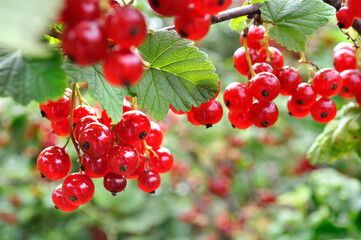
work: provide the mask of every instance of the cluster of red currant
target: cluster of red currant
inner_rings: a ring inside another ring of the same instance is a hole
[[[358,0],[348,0],[347,5],[347,6],[342,7],[337,13],[336,15],[337,19],[337,24],[340,28],[347,29],[350,27],[351,27],[355,20],[355,18],[361,18],[361,2]]]
[[[65,26],[65,30],[62,36],[62,47],[65,54],[76,63],[82,66],[90,65],[98,62],[104,59],[103,71],[108,82],[113,85],[118,87],[135,85],[141,78],[144,71],[142,60],[140,56],[131,48],[139,46],[145,39],[147,34],[145,18],[140,11],[128,6],[121,7],[118,2],[112,0],[110,10],[104,17],[101,12],[99,0],[65,0],[65,7],[62,12],[60,17]],[[107,50],[111,44],[112,50]],[[108,38],[112,39],[109,45]]]
[[[160,174],[168,172],[173,164],[173,157],[169,150],[161,146],[163,139],[163,134],[158,124],[152,121],[141,111],[133,110],[129,101],[124,98],[123,115],[119,123],[111,125],[112,120],[108,116],[105,110],[102,111],[102,118],[98,118],[96,112],[89,106],[80,105],[71,112],[71,97],[76,97],[69,88],[64,97],[54,101],[49,100],[45,103],[40,105],[41,114],[51,121],[55,133],[61,136],[70,136],[74,141],[81,167],[80,172],[68,175],[71,169],[71,160],[64,147],[51,146],[43,150],[38,157],[37,164],[42,176],[52,180],[59,180],[65,178],[63,183],[54,190],[52,198],[56,207],[66,212],[72,211],[91,200],[94,194],[94,185],[91,178],[103,178],[104,187],[114,195],[124,190],[129,179],[137,179],[139,188],[144,192],[151,193],[159,188],[161,181]],[[81,156],[78,146],[85,153]],[[80,102],[86,101],[78,95]],[[54,129],[54,124],[62,127]]]
[[[149,4],[154,11],[158,14],[165,16],[175,16],[175,29],[179,35],[185,38],[192,40],[198,40],[206,36],[209,30],[211,23],[211,16],[227,9],[231,5],[232,1],[230,0],[181,0],[173,1],[175,0],[148,0]]]

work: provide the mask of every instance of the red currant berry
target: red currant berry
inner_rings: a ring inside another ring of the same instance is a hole
[[[54,190],[52,194],[52,200],[55,205],[55,208],[59,209],[64,212],[71,212],[77,209],[79,207],[74,205],[73,205],[66,200],[63,194],[62,185],[63,184],[59,184]]]
[[[195,108],[191,111],[192,113],[193,119],[197,122],[202,125],[204,125],[208,128],[213,126],[211,125],[218,123],[221,119],[223,115],[223,110],[221,105],[219,101],[215,99],[211,99],[208,103],[203,103],[199,108]]]
[[[339,94],[344,98],[349,99],[361,93],[361,72],[358,70],[346,70],[340,73],[343,80],[343,85],[341,90]]]
[[[71,99],[66,95],[62,97],[56,100],[57,101],[48,100],[44,103],[39,104],[40,112],[41,110],[41,115],[51,121],[60,121],[65,119],[69,117],[71,109]]]
[[[271,101],[277,97],[279,95],[281,87],[280,83],[277,77],[271,73],[269,73],[263,72],[265,73],[260,73],[255,76],[251,79],[249,83],[252,94],[257,100],[266,102]]]
[[[89,123],[79,135],[78,141],[80,146],[84,153],[96,158],[101,156],[105,154],[110,150],[111,150],[114,144],[115,139],[113,133],[104,124],[98,123]]]
[[[246,50],[242,47],[235,51],[233,58],[234,60],[234,65],[238,72],[243,75],[247,76],[250,69],[247,60],[245,51]],[[252,64],[254,64],[258,62],[260,62],[260,58],[259,54],[256,50],[249,48],[249,52]]]
[[[232,1],[233,0],[196,0],[198,1],[193,1],[195,5],[196,8],[200,11],[208,14],[212,14],[213,15],[225,10],[231,5]]]
[[[218,81],[218,85],[219,85],[218,91],[213,99],[217,98],[220,92],[221,88],[221,83],[222,82]]]
[[[191,1],[189,0],[148,0],[149,5],[151,6],[152,10],[161,15],[170,17],[183,12]]]
[[[172,105],[169,105],[171,111],[176,114],[181,115],[185,114],[187,113],[180,110],[178,111],[175,109],[174,108]]]
[[[137,110],[127,111],[122,117],[121,120],[116,126],[116,131],[120,139],[124,142],[128,143],[132,143],[138,141],[145,140],[149,135],[151,129],[151,125],[149,120],[146,115],[142,112]]]
[[[105,75],[106,80],[112,85],[118,87],[122,87],[124,86],[129,87],[139,82],[143,74],[144,70],[142,62],[140,57],[129,50],[115,50],[108,54],[104,62],[103,71]]]
[[[284,59],[282,54],[278,49],[273,47],[268,47],[269,51],[270,65],[276,70],[283,68],[284,64]],[[267,60],[267,53],[266,48],[263,48],[260,53],[260,62],[266,62]]]
[[[139,155],[137,149],[133,146],[129,144],[125,143],[121,143],[117,145],[110,151],[109,155],[108,166],[111,170],[113,172],[119,175],[125,175],[129,174],[133,172],[137,169],[139,161]]]
[[[224,102],[227,107],[230,111],[237,112],[244,112],[248,110],[252,104],[253,98],[252,94],[249,88],[246,84],[237,82],[233,82],[235,83],[230,83],[226,88],[223,96]]]
[[[123,114],[129,111],[133,110],[132,105],[130,102],[130,100],[128,101],[125,97],[123,100]]]
[[[355,53],[349,50],[345,49],[341,49],[333,54],[334,63],[335,69],[339,72],[350,69],[357,69],[357,63]]]
[[[288,101],[287,102],[287,107],[290,115],[296,118],[304,118],[308,116],[311,110],[309,109],[311,108],[301,108],[293,99],[292,101],[292,97],[289,97]]]
[[[361,108],[361,96],[359,93],[356,97],[356,101]]]
[[[285,96],[290,96],[295,91],[298,86],[298,85],[302,83],[302,79],[301,76],[297,70],[292,67],[284,67],[277,72],[277,76],[279,80],[281,85],[281,89],[280,93]]]
[[[105,58],[108,45],[105,31],[103,27],[98,22],[94,21],[83,21],[78,24],[72,27],[66,28],[62,36],[62,43],[63,51],[72,59],[78,64],[84,66],[93,64]]]
[[[266,72],[270,73],[275,74],[275,73],[274,69],[268,64],[263,62],[261,63],[255,63],[252,67],[254,71],[256,74]],[[248,76],[249,81],[252,77],[252,75],[250,71],[249,70]]]
[[[247,46],[258,51],[264,46],[264,40],[265,28],[261,25],[262,26],[257,26],[249,28],[247,40]],[[241,35],[241,44],[243,47],[244,43],[244,38],[242,33]]]
[[[147,193],[152,193],[159,188],[161,181],[160,174],[154,171],[150,170],[149,171],[145,171],[140,174],[138,180],[138,185],[141,190]]]
[[[37,165],[39,170],[42,174],[44,176],[52,180],[58,180],[63,178],[69,174],[71,167],[71,160],[67,152],[62,148],[56,146],[52,146],[43,150],[39,155],[37,159]]]
[[[163,139],[163,134],[161,130],[159,125],[155,122],[151,121],[151,130],[149,135],[146,140],[147,145],[153,148],[158,148],[161,146]]]
[[[260,128],[267,128],[275,124],[278,118],[279,114],[278,108],[277,107],[275,103],[271,102],[265,102],[255,101],[252,105],[249,111],[249,116],[252,123],[256,126]]]
[[[138,166],[135,171],[125,176],[127,179],[132,180],[137,179],[142,172],[144,172],[144,169],[147,158],[140,154],[140,160]]]
[[[348,42],[342,42],[338,44],[334,47],[333,51],[333,55],[334,54],[338,51],[342,49],[346,49],[351,51],[355,53],[355,49],[353,45],[354,44],[352,44]]]
[[[91,123],[101,123],[101,120],[95,116],[86,116],[82,118],[76,123],[74,128],[73,129],[75,139],[78,141],[80,133],[84,130],[87,125]]]
[[[192,40],[198,40],[206,36],[208,32],[210,27],[211,21],[210,15],[202,13],[195,9],[194,4],[189,4],[183,12],[175,17],[175,29],[180,36]]]
[[[353,23],[355,19],[355,17],[348,7],[344,6],[346,7],[342,7],[336,14],[337,20],[337,24],[340,28],[347,29],[352,26]]]
[[[355,17],[360,18],[361,18],[361,2],[358,0],[348,0],[347,5],[348,7]]]
[[[174,161],[173,156],[170,151],[166,148],[165,147],[161,147],[157,149],[152,150],[155,152],[150,151],[150,161],[152,168],[152,170],[157,172],[160,173],[164,173],[168,172],[172,168],[173,164]]]
[[[211,178],[208,183],[209,190],[214,194],[220,197],[226,197],[230,192],[231,184],[229,178],[228,178],[224,176],[221,176],[217,178]]]
[[[82,162],[84,169],[85,173],[91,178],[100,178],[105,176],[110,170],[108,167],[108,155],[106,154],[100,157],[95,158],[90,156],[86,154],[85,153],[82,157]]]
[[[59,121],[52,121],[51,123],[51,127],[54,133],[59,136],[62,137],[68,137],[69,135],[70,128],[70,124],[69,122],[70,118],[68,117],[69,118]]]
[[[103,182],[104,188],[111,192],[113,196],[117,196],[115,195],[119,192],[122,192],[126,187],[127,184],[127,180],[125,176],[114,174],[116,173],[110,172],[109,173],[105,175]]]
[[[63,10],[61,14],[62,21],[68,26],[73,26],[85,20],[97,20],[100,16],[99,0],[66,0],[65,8]]]
[[[240,112],[236,112],[230,111],[228,116],[230,123],[231,121],[232,126],[238,129],[245,130],[252,126],[252,123],[249,117],[249,110],[247,110],[247,111],[239,113]]]
[[[292,97],[292,101],[293,101],[301,108],[303,108],[308,109],[312,107],[316,101],[317,98],[317,94],[315,90],[310,84],[306,83],[301,83],[301,85],[300,83],[294,92],[293,91]]]
[[[197,126],[201,126],[201,124],[200,124],[194,120],[192,113],[193,108],[194,109],[193,107],[191,111],[187,113],[187,117],[188,123],[189,121],[192,125]]]
[[[79,173],[74,173],[65,178],[65,179],[62,186],[63,193],[66,200],[70,203],[74,205],[79,206],[85,204],[91,200],[94,194],[94,184],[90,178],[85,174]]]
[[[96,118],[96,113],[94,109],[92,107],[84,105],[85,106],[77,106],[73,111],[73,125],[78,123],[82,118],[89,116],[95,116]]]
[[[124,49],[130,48],[132,46],[138,46],[145,40],[147,32],[145,19],[141,12],[134,8],[130,7],[114,8],[106,17],[106,29],[109,37],[119,46]]]
[[[105,125],[109,128],[111,128],[112,119],[108,116],[106,109],[103,109],[101,113],[101,119],[104,124]]]
[[[311,110],[311,114],[315,121],[319,122],[324,124],[329,122],[334,119],[337,113],[337,109],[335,104],[332,100],[328,98],[323,97],[318,99],[317,99],[316,103],[312,106]]]
[[[325,68],[326,69],[322,69],[315,74],[313,81],[313,86],[317,93],[322,96],[325,97],[330,97],[334,96],[339,93],[342,87],[342,79],[340,75],[337,71],[333,69]]]

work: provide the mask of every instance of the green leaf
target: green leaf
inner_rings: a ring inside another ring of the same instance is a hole
[[[40,102],[45,102],[49,97],[53,99],[64,94],[64,91],[67,86],[66,75],[62,68],[62,59],[59,54],[55,54],[51,58],[43,59],[31,59],[23,57],[20,51],[6,53],[0,51],[0,95],[5,97],[9,96],[13,97],[16,101],[25,105],[26,104],[33,100]]]
[[[29,1],[17,0],[2,0],[0,3],[0,43],[8,49],[15,50],[21,49],[24,55],[27,55],[39,57],[50,56],[51,51],[43,37],[43,34],[47,32],[49,25],[58,15],[58,13],[62,6],[63,0],[33,0]]]
[[[229,24],[230,27],[232,31],[235,31],[241,34],[244,29],[246,26],[246,25],[245,21],[247,20],[247,16],[241,16],[243,17],[236,18],[231,20]]]
[[[262,17],[274,25],[270,30],[269,33],[270,38],[275,39],[280,44],[295,52],[305,52],[307,37],[312,34],[320,27],[325,26],[328,22],[335,14],[335,9],[321,0],[300,0],[296,1],[292,0],[270,0],[261,5]]]
[[[139,49],[142,55],[143,59],[149,63],[149,67],[140,83],[130,89],[131,94],[137,97],[138,104],[143,108],[147,108],[149,114],[153,115],[156,120],[162,120],[168,111],[170,103],[176,110],[181,110],[185,112],[190,111],[192,106],[198,106],[203,103],[214,97],[218,90],[218,76],[215,72],[215,68],[209,60],[207,55],[197,48],[193,46],[193,42],[182,38],[174,31],[158,31],[153,34],[149,34],[147,40]]]
[[[251,3],[252,4],[263,3],[261,2],[269,1],[267,0],[252,0]]]
[[[96,65],[88,67],[80,67],[74,64],[68,63],[70,62],[65,62],[64,65],[65,70],[68,74],[72,82],[88,82],[89,90],[91,95],[99,101],[103,109],[106,109],[108,116],[112,119],[112,123],[115,124],[119,122],[122,116],[123,110],[123,99],[127,92],[125,89],[111,86],[105,79],[102,73],[101,65]]]

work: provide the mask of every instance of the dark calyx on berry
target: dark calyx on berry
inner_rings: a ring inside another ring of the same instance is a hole
[[[328,115],[328,113],[324,112],[321,113],[321,118],[326,118]]]
[[[140,31],[139,27],[135,26],[133,26],[130,31],[130,33],[132,36],[136,36]]]
[[[266,97],[269,96],[270,92],[267,90],[263,90],[261,93],[262,95]]]
[[[41,111],[41,116],[44,118],[46,118],[46,115],[44,111]]]
[[[120,172],[126,172],[128,170],[128,166],[124,165],[121,165],[119,168]]]
[[[82,148],[85,150],[89,150],[90,146],[90,144],[86,141],[85,140],[82,144]]]
[[[111,194],[114,196],[118,195],[117,194],[117,192],[113,191],[111,191]]]
[[[60,208],[56,205],[54,205],[54,208],[58,210]]]
[[[300,100],[296,100],[296,103],[299,105],[303,105],[303,101],[299,99]]]
[[[214,124],[206,124],[206,129],[211,128],[213,125]]]
[[[219,0],[218,3],[219,6],[225,5],[223,4],[227,1],[223,0]]]
[[[234,129],[235,127],[235,125],[231,124]]]
[[[42,178],[46,178],[44,174],[42,173],[40,173],[41,177]]]
[[[338,28],[344,28],[346,26],[344,24],[340,22],[341,23],[336,24],[340,27]]]
[[[261,126],[265,127],[265,128],[269,126],[269,122],[267,121],[263,121],[262,123],[261,121]]]
[[[181,36],[181,37],[186,38],[190,35],[184,31],[181,29],[180,28],[179,33]]]
[[[333,90],[336,90],[338,86],[338,84],[337,83],[333,83],[331,86],[332,91]]]
[[[155,191],[151,191],[153,192],[149,192],[149,194],[155,194]]]
[[[342,89],[344,92],[348,92],[350,90],[345,86],[343,86]]]
[[[156,6],[154,7],[159,7],[159,1],[157,0],[152,0],[152,5]]]
[[[146,131],[142,131],[139,135],[139,138],[142,139],[146,138],[147,136],[147,132]]]
[[[76,202],[78,200],[77,197],[76,197],[72,195],[70,197],[69,195],[69,199],[73,202]]]
[[[227,98],[225,101],[226,106],[229,107],[231,106],[231,104],[229,100]]]

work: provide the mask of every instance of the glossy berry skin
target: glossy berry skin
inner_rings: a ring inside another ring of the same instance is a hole
[[[203,103],[199,108],[195,108],[191,111],[192,113],[193,119],[197,122],[202,125],[204,125],[208,128],[213,126],[211,125],[218,123],[221,119],[223,115],[223,110],[221,105],[219,101],[215,99],[211,99],[208,103]]]
[[[187,113],[187,117],[188,123],[189,121],[192,125],[196,126],[200,126],[203,124],[200,124],[194,120],[192,113],[193,108],[194,109],[193,107],[191,111]]]
[[[278,109],[275,103],[271,102],[265,102],[255,101],[252,105],[249,111],[249,116],[252,123],[256,126],[260,128],[267,128],[275,124],[278,119],[279,113]]]
[[[360,94],[356,96],[356,101],[361,108],[361,95]]]
[[[326,69],[322,69],[315,74],[312,85],[318,94],[324,97],[330,97],[334,96],[339,93],[342,87],[342,79],[340,75],[336,70],[328,68],[324,68]]]
[[[134,171],[131,173],[126,175],[125,177],[130,180],[132,180],[137,179],[142,172],[144,172],[144,167],[147,159],[141,154],[140,153],[140,158],[138,166],[135,171]]]
[[[187,113],[180,110],[178,111],[171,105],[169,105],[171,111],[176,114],[181,115],[185,114]]]
[[[82,157],[82,161],[85,173],[91,178],[100,178],[105,176],[110,170],[108,167],[108,156],[109,155],[105,154],[102,156],[95,158],[90,156],[86,154],[85,153]]]
[[[133,110],[128,112],[127,112],[122,116],[121,120],[116,126],[116,131],[120,139],[124,142],[128,143],[132,143],[138,141],[144,140],[149,136],[151,128],[151,126],[150,122],[148,118],[143,112],[137,110]]]
[[[306,83],[303,83],[299,84],[295,91],[294,91],[292,95],[292,99],[300,108],[304,108],[308,109],[312,107],[315,102],[316,102],[317,96],[316,90],[310,84]]]
[[[348,0],[347,5],[348,7],[355,17],[360,18],[361,18],[361,2],[358,0]]]
[[[52,146],[43,150],[39,155],[37,159],[37,165],[40,172],[46,177],[52,180],[57,180],[61,179],[65,177],[69,174],[71,167],[71,160],[67,152],[62,148],[56,146]]]
[[[145,40],[147,32],[145,19],[141,12],[134,8],[130,7],[122,7],[113,9],[106,17],[106,28],[108,36],[118,45],[122,48],[126,49],[132,46],[138,46]]]
[[[247,76],[250,69],[247,60],[245,51],[246,50],[242,47],[235,51],[233,58],[235,67],[240,74]],[[255,50],[249,48],[249,52],[252,64],[254,64],[261,61],[260,60],[259,53]]]
[[[66,200],[70,203],[74,205],[79,206],[85,204],[91,200],[94,194],[94,184],[90,178],[85,174],[79,173],[74,173],[65,178],[65,179],[62,186],[63,193]]]
[[[267,63],[261,62],[263,63],[256,63],[252,66],[254,71],[256,74],[266,72],[270,73],[275,74],[275,72],[273,68]],[[249,80],[252,79],[252,75],[250,71],[249,70],[248,77]]]
[[[96,158],[101,156],[105,154],[110,150],[111,150],[113,146],[115,141],[113,133],[104,124],[98,123],[89,123],[79,135],[78,141],[80,147],[84,153],[92,157]]]
[[[355,53],[355,49],[353,45],[354,44],[352,44],[348,42],[342,42],[338,44],[334,47],[333,51],[333,55],[334,54],[338,51],[342,49],[346,49],[351,51]]]
[[[94,109],[92,107],[84,105],[79,105],[81,106],[77,106],[73,111],[73,125],[78,123],[82,118],[89,116],[95,116],[96,118],[96,113]]]
[[[253,100],[252,92],[246,84],[237,82],[234,82],[229,84],[226,88],[224,92],[223,99],[226,106],[230,111],[237,112],[244,112],[248,110],[252,104]]]
[[[127,180],[125,176],[114,174],[116,173],[110,172],[107,174],[106,174],[103,180],[103,184],[104,188],[111,192],[114,197],[117,194],[115,193],[121,192],[125,189],[127,184]]]
[[[119,175],[125,175],[129,174],[133,172],[137,169],[139,161],[139,155],[137,149],[132,145],[125,143],[121,143],[117,145],[109,152],[109,155],[108,166],[111,170],[111,171]]]
[[[73,26],[81,22],[81,21],[90,20],[97,20],[100,16],[99,0],[66,0],[65,3],[65,7],[61,13],[61,18],[64,23],[68,26]]]
[[[173,165],[174,159],[173,160],[173,156],[171,153],[168,149],[164,147],[161,147],[157,149],[153,149],[154,153],[151,150],[150,153],[150,160],[152,168],[152,170],[157,172],[161,174],[170,171]]]
[[[280,82],[281,86],[281,88],[280,93],[285,96],[290,96],[295,91],[298,86],[298,85],[302,83],[302,79],[301,76],[297,70],[292,67],[286,67],[281,69],[277,72],[277,76]]]
[[[357,63],[355,53],[349,50],[345,49],[341,49],[333,54],[334,63],[335,69],[339,72],[350,69],[357,69]]]
[[[78,121],[73,128],[74,136],[77,141],[78,141],[80,134],[88,125],[88,124],[93,123],[102,123],[100,119],[95,116],[85,116]],[[74,126],[74,123],[73,124]]]
[[[343,85],[341,90],[339,94],[344,98],[349,99],[360,94],[361,92],[361,72],[358,70],[351,69],[353,70],[347,70],[343,71],[340,75],[343,80]]]
[[[183,12],[175,17],[175,29],[180,36],[192,40],[198,40],[206,36],[209,30],[211,22],[211,19],[209,14],[202,13],[195,9],[194,4],[189,4]]]
[[[318,99],[317,99],[316,103],[312,106],[311,110],[311,114],[314,120],[320,123],[324,124],[329,122],[334,119],[337,113],[337,109],[335,104],[332,100],[328,98],[323,97]]]
[[[54,101],[52,100],[48,100],[44,103],[39,104],[40,112],[41,110],[41,115],[51,121],[60,121],[65,119],[69,117],[71,109],[71,99],[67,96],[66,95]]]
[[[273,47],[269,47],[269,53],[270,65],[276,70],[283,68],[284,64],[284,59],[282,53],[278,49]],[[263,48],[260,53],[260,62],[266,62],[267,60],[267,52],[265,48]]]
[[[108,54],[105,60],[103,67],[103,71],[105,75],[106,80],[112,85],[118,87],[122,87],[124,86],[129,87],[139,82],[143,74],[144,70],[140,57],[129,50],[115,50]]]
[[[196,0],[198,1],[193,1],[197,9],[202,12],[205,13],[213,15],[225,10],[231,5],[232,1],[233,0],[221,0],[223,1],[215,0]]]
[[[62,36],[62,48],[66,55],[67,55],[79,65],[84,66],[93,64],[105,58],[108,44],[107,41],[105,30],[98,21],[83,21],[78,24],[72,27],[66,28]]]
[[[155,149],[160,147],[162,143],[163,139],[163,134],[161,130],[159,125],[155,122],[151,121],[151,130],[149,135],[146,139],[146,141],[147,145]]]
[[[59,121],[52,121],[51,123],[51,127],[52,129],[55,134],[61,137],[65,137],[69,136],[70,127],[69,122],[70,118],[68,117],[69,118]]]
[[[258,51],[264,46],[264,40],[265,28],[261,25],[262,26],[258,26],[249,28],[247,40],[247,46],[252,49],[254,49]],[[243,47],[244,43],[244,38],[242,33],[241,35],[241,44]]]
[[[156,172],[151,170],[149,170],[141,173],[138,178],[138,185],[141,190],[147,193],[151,193],[158,189],[160,185],[161,181],[161,179],[159,173]]]
[[[346,7],[342,7],[336,14],[337,22],[337,24],[340,28],[347,29],[352,26],[353,23],[355,19],[355,17],[348,7],[344,6]]]
[[[299,106],[293,99],[292,101],[292,97],[289,97],[287,103],[287,108],[289,112],[290,115],[296,118],[304,118],[308,116],[311,110],[309,109],[311,108],[303,108],[299,107]]]
[[[271,101],[277,97],[279,95],[281,87],[280,83],[277,77],[273,74],[264,72],[265,73],[260,73],[255,76],[251,79],[249,83],[252,94],[257,100],[266,102]]]
[[[252,123],[249,117],[249,110],[247,110],[247,111],[239,113],[240,112],[236,112],[230,111],[228,115],[229,121],[231,122],[232,126],[238,129],[245,130],[252,126]]]
[[[153,11],[160,15],[164,16],[168,16],[168,17],[176,15],[179,13],[182,13],[190,2],[190,0],[148,0],[148,2]]]
[[[78,206],[74,205],[73,205],[66,200],[63,194],[62,185],[63,184],[59,184],[54,190],[52,194],[52,200],[55,205],[56,208],[59,209],[64,212],[72,212],[78,208]]]

